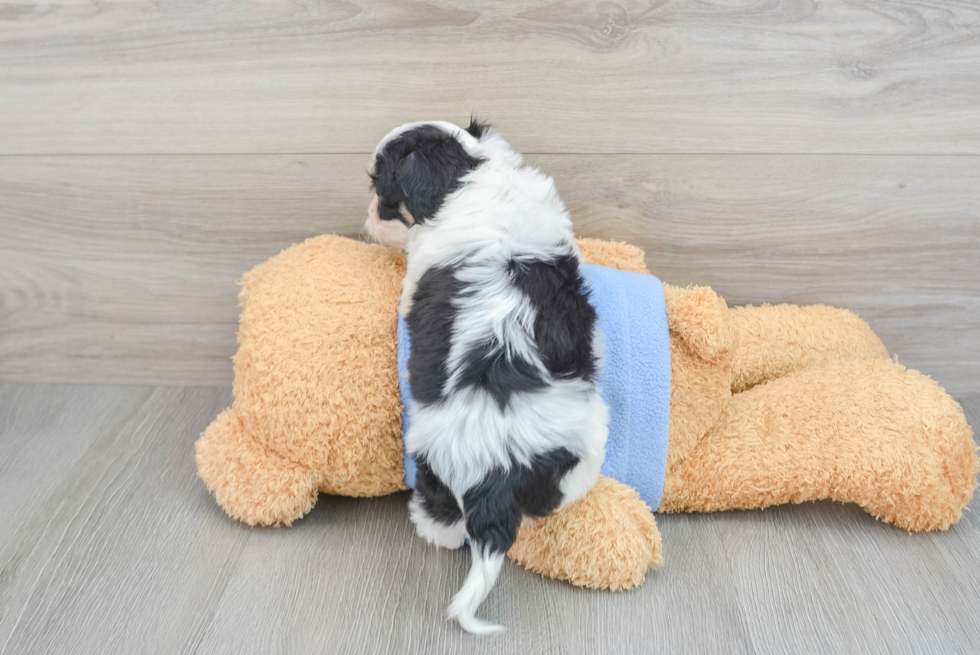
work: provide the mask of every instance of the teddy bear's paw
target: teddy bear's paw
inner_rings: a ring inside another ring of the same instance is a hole
[[[248,434],[234,409],[226,409],[208,427],[196,444],[196,458],[199,474],[221,507],[233,518],[253,526],[258,525],[271,526],[288,525],[311,510],[317,498],[319,482],[317,475],[309,468],[288,460],[261,446]]]
[[[423,507],[419,495],[413,492],[409,502],[409,516],[416,528],[417,534],[428,542],[438,547],[450,549],[459,549],[464,543],[466,538],[465,523],[462,519],[451,525],[447,525],[436,521],[430,517]]]
[[[729,362],[733,357],[739,341],[739,334],[733,323],[725,300],[709,287],[692,287],[684,289],[665,284],[664,288],[669,331],[690,349],[690,352],[705,361],[721,365]]]
[[[661,539],[653,514],[633,488],[601,475],[593,489],[580,500],[542,519],[524,522],[519,532],[517,541],[508,553],[511,558],[524,566],[545,576],[568,581],[576,585],[600,589],[623,590],[635,587],[643,581],[649,569],[662,565]]]

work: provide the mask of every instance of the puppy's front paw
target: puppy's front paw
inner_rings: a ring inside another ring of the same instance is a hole
[[[415,524],[417,534],[428,542],[439,547],[451,549],[458,549],[464,544],[466,537],[465,522],[461,519],[452,524],[446,524],[438,521],[429,516],[421,504],[418,494],[414,493],[409,502],[409,513],[411,521]]]

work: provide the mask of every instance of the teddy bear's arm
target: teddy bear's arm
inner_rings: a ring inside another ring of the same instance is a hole
[[[526,519],[509,554],[512,559],[526,567],[545,576],[592,588],[619,590],[633,588],[641,583],[649,569],[662,564],[661,539],[653,514],[633,488],[601,475],[594,488],[582,499],[545,518],[536,520]]]
[[[730,319],[730,311],[724,299],[708,287],[697,287],[681,288],[664,283],[664,288],[668,326],[673,338],[679,339],[688,347],[690,351],[704,361],[712,363],[726,363],[732,356],[738,343],[738,333]]]
[[[713,511],[756,508],[828,498],[858,504],[880,519],[911,531],[946,529],[959,519],[975,488],[978,465],[973,435],[960,406],[931,379],[886,359],[847,362],[822,368],[799,371],[733,396],[719,420],[678,467],[668,472],[660,511]]]

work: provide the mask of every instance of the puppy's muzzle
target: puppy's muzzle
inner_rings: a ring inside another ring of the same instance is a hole
[[[409,229],[401,220],[382,220],[379,211],[380,199],[376,194],[368,207],[367,217],[365,228],[371,239],[385,246],[402,249],[406,248],[409,237]]]

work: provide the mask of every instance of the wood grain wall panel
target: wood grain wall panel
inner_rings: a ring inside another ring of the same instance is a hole
[[[362,155],[216,156],[5,157],[0,167],[0,379],[203,384],[229,384],[237,327],[236,282],[244,271],[294,243],[323,232],[358,237],[369,196]],[[769,302],[822,303],[848,307],[867,319],[902,362],[931,374],[955,392],[980,392],[980,264],[980,160],[972,157],[789,156],[629,156],[537,155],[528,158],[554,177],[581,234],[630,242],[646,249],[650,269],[666,282],[711,285],[732,304]]]
[[[980,153],[980,8],[973,2],[851,2],[843,1],[720,2],[462,1],[419,2],[406,0],[297,3],[280,0],[158,3],[150,0],[109,0],[97,3],[57,0],[42,5],[9,3],[0,9],[0,154],[125,153],[368,153],[383,134],[403,121],[436,118],[461,121],[475,110],[496,121],[522,151],[554,153]]]

